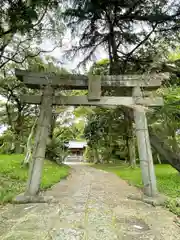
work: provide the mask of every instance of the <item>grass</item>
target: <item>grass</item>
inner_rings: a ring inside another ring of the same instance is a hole
[[[180,216],[180,205],[178,200],[177,199],[180,195],[180,174],[173,168],[170,165],[166,164],[163,164],[159,165],[155,165],[155,169],[157,181],[158,191],[171,198],[167,201],[166,206],[167,208],[174,213]],[[107,171],[112,172],[119,176],[121,178],[129,182],[129,183],[138,187],[143,187],[142,183],[141,172],[140,168],[137,168],[133,169],[123,163],[119,164],[106,164],[92,165],[93,167]]]
[[[169,165],[167,164],[162,164],[160,165],[155,165],[155,169],[157,180],[158,190],[164,194],[170,197],[179,197],[180,193],[180,176],[176,170]],[[140,168],[137,168],[133,169],[128,166],[124,164],[114,164],[116,165],[110,164],[100,164],[96,165],[93,165],[93,167],[107,171],[112,172],[119,176],[121,178],[128,181],[129,183],[134,185],[138,187],[142,187],[142,183],[141,172]]]
[[[0,155],[0,204],[11,202],[12,198],[19,194],[19,193],[24,192],[26,185],[28,174],[28,169],[21,167],[21,162],[25,156],[16,154],[11,154],[13,155]],[[58,182],[69,174],[69,167],[64,165],[60,166],[53,162],[46,160],[45,159],[43,173],[41,184],[41,189],[44,190],[50,187],[54,184]]]

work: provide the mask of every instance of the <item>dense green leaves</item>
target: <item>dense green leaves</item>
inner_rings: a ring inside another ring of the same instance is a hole
[[[0,38],[10,33],[14,34],[18,32],[23,33],[28,32],[28,31],[33,29],[33,28],[37,27],[38,23],[42,20],[44,16],[50,8],[51,9],[58,6],[58,1],[54,0],[55,1],[43,0],[24,1],[20,0],[13,0],[11,1],[3,1],[1,4],[0,17],[1,15],[0,22]],[[40,14],[40,19],[39,17]]]
[[[160,108],[155,109],[153,113],[149,114],[151,125],[153,129],[155,133],[160,134],[162,140],[166,142],[172,149],[174,153],[176,153],[180,152],[180,144],[178,136],[179,136],[180,122],[180,88],[176,86],[172,86],[168,88],[162,88],[159,90],[159,94],[164,97],[164,106]]]
[[[55,45],[55,47],[61,45],[61,38],[63,33],[64,27],[63,23],[59,20],[60,10],[59,1],[42,0],[38,1],[35,0],[31,1],[14,0],[10,1],[6,0],[2,1],[0,11],[0,68],[3,68],[8,62],[22,63],[29,57],[35,57],[44,52],[48,52],[48,49],[43,49],[40,45],[44,39],[48,39],[50,38]],[[51,52],[54,49],[50,49]]]
[[[118,108],[114,109],[96,108],[95,108],[93,113],[88,116],[84,131],[84,135],[87,141],[89,148],[93,151],[94,148],[97,149],[98,154],[101,155],[102,160],[106,161],[110,161],[112,156],[113,151],[119,151],[122,145],[124,145],[121,152],[124,159],[124,157],[123,153],[126,147],[125,148],[125,143],[123,139],[125,139],[126,132],[125,131],[125,124],[124,117],[122,114],[121,110]]]

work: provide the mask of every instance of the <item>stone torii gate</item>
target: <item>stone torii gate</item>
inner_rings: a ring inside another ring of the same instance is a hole
[[[42,73],[30,72],[22,70],[16,70],[16,76],[28,87],[34,89],[43,89],[42,95],[25,95],[21,96],[21,100],[25,103],[30,104],[40,104],[40,115],[38,121],[33,154],[25,196],[29,196],[34,197],[38,194],[40,186],[43,164],[45,154],[48,135],[52,114],[52,105],[95,106],[116,106],[123,105],[134,109],[134,117],[139,156],[142,175],[142,179],[144,187],[144,194],[148,196],[153,197],[157,195],[157,189],[151,147],[149,137],[145,108],[147,106],[158,106],[163,105],[163,99],[160,97],[150,96],[150,91],[155,90],[160,86],[162,81],[168,78],[167,74],[126,75],[112,76],[89,76],[89,77],[82,75],[62,75],[58,76],[52,73]],[[55,89],[88,89],[88,96],[55,96]],[[120,96],[101,96],[101,90],[109,90],[107,89],[117,91]],[[123,93],[128,90],[129,95]],[[146,93],[144,98],[143,92]]]

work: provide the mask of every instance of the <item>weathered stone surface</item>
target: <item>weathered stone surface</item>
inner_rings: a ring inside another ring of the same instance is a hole
[[[128,199],[130,193],[136,196],[141,196],[140,191],[131,186],[113,174],[98,170],[82,165],[72,167],[74,170],[69,178],[57,184],[50,190],[44,193],[44,197],[52,196],[58,201],[46,203],[30,203],[14,205],[9,204],[0,209],[0,239],[3,240],[135,240],[139,239],[146,240],[177,240],[180,235],[180,229],[178,226],[173,214],[160,207],[154,207],[141,201]]]
[[[34,203],[43,203],[47,202],[47,203],[51,202],[55,202],[58,200],[54,200],[56,199],[52,196],[44,196],[40,195],[34,196],[30,196],[23,194],[21,194],[17,196],[13,199],[13,203],[18,204]]]
[[[33,88],[37,88],[43,85],[44,85],[48,84],[48,80],[50,81],[53,86],[59,87],[63,86],[63,89],[87,89],[88,85],[88,77],[84,75],[74,75],[70,74],[66,75],[59,75],[59,76],[53,73],[45,73],[31,72],[23,70],[16,69],[15,71],[18,78],[25,83],[28,87]],[[113,89],[111,88],[126,87],[132,87],[136,86],[147,87],[154,87],[156,88],[160,86],[162,81],[166,79],[169,79],[169,73],[160,73],[158,74],[154,73],[156,74],[130,75],[121,75],[115,76],[109,75],[93,76],[100,78],[102,87],[109,88]]]
[[[117,106],[121,105],[126,106],[133,108],[137,105],[139,106],[143,105],[147,107],[148,106],[160,106],[164,104],[163,102],[163,98],[161,97],[155,97],[153,98],[147,97],[136,99],[136,100],[131,97],[123,97],[125,96],[119,97],[113,97],[107,96],[109,97],[104,96],[102,97],[98,100],[89,100],[87,96],[55,96],[53,99],[53,105],[75,106]],[[41,102],[41,95],[29,95],[25,94],[20,97],[21,98],[21,102],[29,104],[40,104]]]
[[[129,195],[128,198],[132,200],[136,200],[141,201],[145,203],[150,204],[153,206],[164,206],[166,202],[168,199],[168,197],[163,195],[159,194],[156,196],[152,198],[153,197],[149,197],[145,195],[141,194],[142,195]]]

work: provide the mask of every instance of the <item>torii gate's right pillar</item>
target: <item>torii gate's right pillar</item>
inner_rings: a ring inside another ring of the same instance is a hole
[[[137,107],[134,111],[134,116],[136,131],[136,133],[138,148],[140,163],[140,165],[142,173],[142,179],[144,187],[144,194],[150,197],[152,197],[156,196],[158,191],[157,192],[156,178],[154,168],[153,160],[149,135],[147,122],[145,110],[142,105],[138,110]],[[133,90],[133,96],[135,99],[140,98],[142,98],[142,93],[140,87],[135,87]]]

